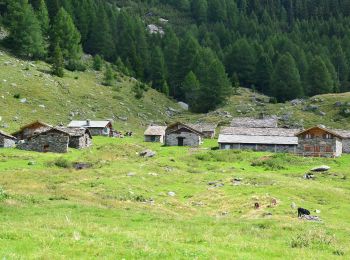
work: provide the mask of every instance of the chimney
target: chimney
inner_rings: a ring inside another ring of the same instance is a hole
[[[86,121],[86,125],[89,126],[90,126],[90,119],[87,119]]]

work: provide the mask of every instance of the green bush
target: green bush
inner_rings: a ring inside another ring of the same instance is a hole
[[[0,186],[0,201],[7,199],[9,196],[4,189]]]
[[[72,163],[68,160],[62,157],[61,157],[57,159],[52,162],[51,165],[61,168],[70,168],[72,167]]]

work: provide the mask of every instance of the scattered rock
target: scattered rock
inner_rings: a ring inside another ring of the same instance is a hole
[[[128,117],[118,116],[118,119],[122,121],[128,121]]]
[[[74,163],[73,166],[76,170],[80,170],[87,169],[92,167],[92,164],[88,163],[78,162],[76,163]]]
[[[39,105],[40,108],[45,108],[45,105],[41,105],[43,104]]]
[[[314,211],[318,214],[322,213],[321,212],[321,211],[317,209]]]
[[[183,109],[187,111],[189,110],[189,105],[183,102],[178,102],[178,105]]]
[[[238,186],[241,185],[242,179],[243,178],[235,178],[231,180],[231,181],[234,186]]]
[[[129,172],[127,175],[128,177],[132,177],[137,175],[133,172]]]
[[[175,192],[170,191],[169,193],[168,191],[168,196],[174,197],[176,194]]]
[[[320,222],[322,221],[318,216],[306,215],[302,215],[300,219],[304,219],[310,221]]]
[[[326,113],[322,111],[319,111],[319,114],[322,116],[326,116]]]
[[[212,188],[216,188],[223,187],[224,185],[221,180],[217,181],[214,181],[208,182],[208,185],[212,187]]]
[[[304,111],[315,111],[319,110],[319,107],[320,106],[311,104],[303,108]]]
[[[310,170],[313,172],[325,172],[329,170],[330,170],[331,167],[330,167],[326,165],[324,165],[316,167]]]
[[[150,173],[147,175],[154,176],[158,176],[158,174],[156,173],[150,172],[152,173]]]
[[[343,102],[339,101],[337,101],[334,105],[335,107],[339,107],[343,106]]]
[[[296,106],[304,103],[304,100],[302,99],[295,99],[291,101],[290,100],[291,105]]]
[[[298,208],[297,207],[297,206],[293,201],[291,204],[291,208],[294,209]]]
[[[17,87],[17,84],[15,83],[11,83],[12,88],[13,87]]]
[[[19,102],[23,103],[27,103],[27,99],[25,98],[23,98],[19,100],[21,101]]]
[[[156,154],[157,153],[151,150],[147,149],[148,150],[145,150],[139,153],[140,156],[143,157],[147,158],[154,157]]]

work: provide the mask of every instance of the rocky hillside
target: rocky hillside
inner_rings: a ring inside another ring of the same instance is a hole
[[[233,116],[257,116],[261,114],[280,117],[282,126],[309,126],[317,124],[323,124],[327,126],[341,128],[350,128],[350,93],[332,94],[316,96],[309,99],[300,99],[285,103],[277,104],[271,103],[269,97],[256,93],[244,88],[240,88],[237,94],[232,96],[224,106],[212,112],[205,114],[193,114],[184,110],[173,100],[168,99],[162,94],[152,89],[145,92],[143,99],[136,99],[133,86],[138,82],[134,79],[118,74],[116,78],[115,86],[109,87],[102,85],[103,79],[103,73],[94,71],[90,69],[84,72],[66,72],[64,78],[53,77],[49,72],[50,66],[43,62],[33,62],[16,59],[4,51],[0,51],[0,129],[10,132],[16,129],[21,125],[28,123],[34,120],[42,120],[52,124],[66,123],[73,119],[113,119],[117,129],[141,132],[148,123],[169,123],[177,120],[190,121],[218,122],[222,125],[228,124]],[[89,56],[86,63],[90,63]]]
[[[115,86],[109,87],[102,85],[103,79],[103,73],[90,70],[83,72],[65,72],[64,78],[55,77],[51,75],[49,65],[43,62],[33,62],[16,59],[4,51],[0,51],[0,129],[10,132],[22,125],[35,120],[42,120],[52,124],[66,123],[73,119],[113,119],[117,129],[126,130],[140,130],[147,124],[152,122],[163,123],[172,121],[172,116],[181,111],[181,107],[171,100],[152,89],[144,93],[143,99],[136,99],[133,87],[138,81],[120,74],[116,76]]]

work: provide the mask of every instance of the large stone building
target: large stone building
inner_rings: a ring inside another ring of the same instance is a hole
[[[97,121],[86,120],[82,121],[71,121],[68,125],[69,128],[88,128],[92,136],[113,136],[113,129],[112,122],[108,120],[102,121]]]
[[[9,148],[14,147],[16,143],[16,139],[15,137],[4,132],[0,130],[0,148]]]
[[[43,122],[39,121],[34,121],[36,122],[33,122],[20,128],[21,129],[12,134],[15,137],[19,140],[23,140],[43,131],[48,130],[52,128],[52,126]]]
[[[298,137],[298,154],[303,156],[324,157],[337,157],[341,156],[343,151],[342,142],[343,137],[336,132],[328,129],[322,126],[317,126],[299,132],[295,135]]]
[[[342,137],[342,152],[348,154],[350,153],[350,131],[346,130],[334,129],[335,130],[331,130],[337,134]]]
[[[69,133],[56,128],[50,128],[50,129],[39,132],[23,140],[18,143],[17,148],[22,150],[42,152],[65,153],[68,151],[69,141],[70,137]]]
[[[82,149],[90,147],[92,144],[92,137],[90,133],[89,129],[83,128],[72,128],[62,127],[58,127],[58,129],[64,131],[68,133],[70,137],[69,140],[69,147],[71,148],[78,149]]]
[[[165,135],[165,144],[168,146],[188,146],[197,147],[202,144],[202,142],[203,134],[200,132],[190,127],[189,126],[178,122],[170,125],[167,127]]]
[[[167,127],[165,126],[161,126],[151,125],[145,130],[144,134],[145,142],[157,142],[164,143],[165,139],[165,132]]]
[[[258,151],[281,152],[296,153],[298,142],[298,138],[294,135],[300,130],[296,129],[272,128],[262,128],[254,127],[250,128],[246,127],[225,127],[221,129],[218,142],[220,149],[227,149],[225,150],[234,149],[251,150]]]
[[[217,124],[201,123],[197,123],[195,124],[186,124],[190,127],[202,133],[204,138],[208,138],[213,139],[215,136],[216,132]]]

